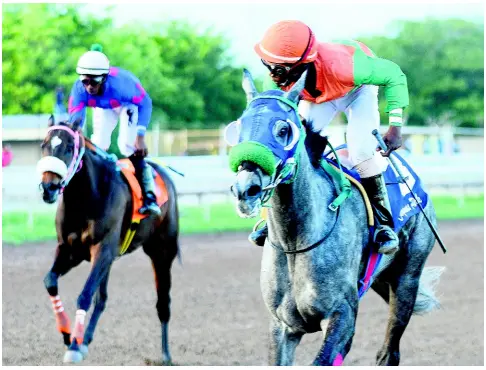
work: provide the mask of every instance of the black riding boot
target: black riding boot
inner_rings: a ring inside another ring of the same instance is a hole
[[[129,156],[130,159],[134,165],[135,169],[135,174],[138,181],[141,187],[143,199],[143,206],[138,210],[142,214],[148,214],[160,216],[161,215],[161,211],[156,201],[155,187],[155,183],[151,167],[147,165],[143,157],[137,156]]]
[[[380,174],[375,176],[361,179],[362,184],[367,193],[374,211],[375,220],[377,223],[374,235],[374,242],[378,247],[378,253],[385,254],[393,254],[397,252],[399,248],[399,239],[393,229],[393,220],[386,187],[383,176],[384,175]]]

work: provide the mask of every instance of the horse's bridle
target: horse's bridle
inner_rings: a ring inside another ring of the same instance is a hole
[[[298,171],[298,162],[297,158],[300,152],[301,148],[298,147],[296,151],[292,157],[287,159],[286,163],[279,162],[269,185],[263,188],[263,195],[261,198],[261,204],[264,205],[270,200],[276,187],[282,183],[290,183],[294,181]],[[295,254],[307,252],[319,246],[327,239],[334,229],[337,223],[339,216],[339,208],[333,208],[329,207],[332,211],[336,212],[336,216],[333,225],[330,230],[322,239],[308,247],[299,250],[291,251],[287,251],[271,242],[269,236],[266,237],[272,247],[287,254]],[[300,117],[298,113],[298,108],[296,104],[288,99],[278,96],[264,95],[262,96],[258,96],[248,103],[250,104],[255,100],[266,98],[279,100],[292,108],[300,121]],[[297,145],[304,145],[305,133],[302,122],[300,122],[301,133]],[[262,184],[262,179],[260,174],[258,173],[260,184]]]
[[[262,195],[260,198],[262,206],[264,205],[269,201],[272,196],[275,189],[280,183],[287,183],[291,182],[296,174],[297,170],[297,161],[292,157],[287,160],[284,165],[281,161],[277,166],[277,168],[271,178],[270,182],[267,186],[263,187],[263,180],[260,172],[255,172],[258,178],[259,182],[262,187]],[[237,173],[237,174],[246,169],[242,167]],[[284,168],[287,168],[287,171],[283,171]]]
[[[55,125],[57,126],[52,126],[48,129],[47,134],[55,130],[62,130],[68,132],[74,139],[74,151],[73,158],[71,162],[67,168],[67,172],[65,176],[61,179],[59,186],[60,191],[62,192],[64,188],[68,185],[75,173],[77,173],[82,167],[82,158],[84,154],[85,150],[85,144],[82,136],[79,131],[75,131],[68,127],[63,125]],[[54,158],[59,161],[61,161],[59,158],[51,156],[46,156],[41,159],[47,158],[47,160]]]

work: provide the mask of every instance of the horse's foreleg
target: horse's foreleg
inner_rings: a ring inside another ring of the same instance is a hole
[[[83,343],[85,327],[85,316],[91,304],[94,295],[101,283],[107,276],[115,256],[115,252],[116,248],[112,248],[110,243],[116,239],[112,237],[101,243],[91,246],[91,270],[81,293],[78,298],[76,316],[74,327],[71,337],[71,342],[69,349],[64,358],[64,362],[80,362],[83,358],[79,346]]]
[[[272,317],[270,324],[270,337],[269,360],[269,365],[274,366],[289,366],[293,365],[296,348],[300,342],[303,335],[303,333],[295,333],[291,332],[290,328],[281,321],[274,317]]]
[[[63,275],[64,275],[73,267],[77,264],[72,261],[68,248],[64,244],[59,244],[56,251],[56,256],[53,265],[50,270],[46,275],[44,279],[44,283],[50,297],[53,306],[53,310],[55,315],[57,328],[63,337],[64,344],[68,346],[70,345],[70,335],[71,337],[70,321],[68,316],[63,307],[58,291],[58,278]]]
[[[350,293],[347,300],[343,301],[336,311],[334,312],[329,320],[323,320],[322,325],[324,331],[324,325],[328,327],[323,345],[313,363],[313,365],[322,366],[328,366],[330,365],[337,366],[341,365],[345,357],[350,350],[355,330],[355,326],[358,306],[358,296],[356,292]]]
[[[108,295],[108,284],[109,274],[106,274],[105,278],[101,282],[98,290],[94,298],[94,308],[91,316],[89,322],[86,332],[84,336],[83,345],[80,346],[80,349],[83,355],[83,358],[86,358],[88,351],[87,346],[92,342],[95,330],[99,319],[105,308]]]

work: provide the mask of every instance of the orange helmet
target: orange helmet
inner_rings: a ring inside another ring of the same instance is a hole
[[[302,22],[289,20],[279,22],[271,26],[266,32],[262,40],[255,45],[254,49],[261,59],[271,63],[285,64],[308,63],[314,61],[317,56],[317,44],[312,30]]]

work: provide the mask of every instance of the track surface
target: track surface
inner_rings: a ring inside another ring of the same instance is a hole
[[[170,333],[173,362],[182,365],[265,365],[267,357],[267,337],[268,319],[259,288],[260,249],[252,246],[246,241],[246,233],[218,235],[188,236],[181,239],[183,259],[182,267],[176,260],[173,265],[172,314]],[[484,365],[484,220],[444,222],[439,224],[440,233],[450,252],[444,256],[437,244],[426,265],[447,267],[438,289],[443,309],[422,317],[413,317],[401,343],[401,365]],[[3,245],[2,365],[61,365],[64,352],[62,340],[56,329],[50,301],[43,285],[43,278],[52,263],[55,242],[16,247]],[[159,322],[156,314],[154,282],[150,262],[141,249],[117,261],[111,271],[107,308],[100,321],[85,365],[141,365],[160,361],[160,341]],[[351,351],[345,360],[344,365],[373,365],[376,352],[383,341],[387,315],[387,305],[371,290],[363,299],[359,312],[356,333]],[[89,264],[83,263],[60,280],[60,294],[69,315],[74,319],[75,303],[89,271]],[[296,365],[306,365],[311,363],[321,344],[321,332],[305,336],[297,350]]]

